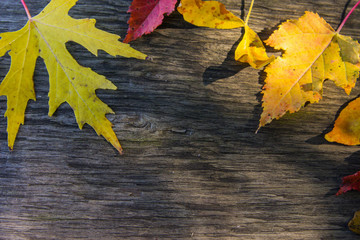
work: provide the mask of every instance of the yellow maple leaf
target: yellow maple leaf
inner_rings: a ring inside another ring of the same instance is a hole
[[[263,67],[269,63],[274,60],[274,56],[268,57],[264,46],[261,40],[257,34],[248,26],[248,22],[253,6],[254,0],[252,0],[249,11],[246,18],[245,23],[244,29],[245,31],[241,41],[240,42],[235,51],[235,60],[241,62],[250,64],[253,68],[258,69]]]
[[[185,21],[197,26],[222,29],[229,29],[242,27],[244,26],[244,22],[233,14],[227,10],[223,4],[217,1],[188,0],[181,0],[180,4],[177,9],[183,16]]]
[[[94,94],[96,89],[116,89],[116,86],[104,77],[94,72],[89,68],[80,66],[67,50],[65,44],[66,42],[73,41],[82,45],[95,55],[97,55],[98,50],[103,50],[113,56],[135,57],[141,59],[145,59],[145,55],[125,44],[118,41],[119,36],[95,28],[95,19],[72,19],[67,12],[76,4],[77,0],[52,0],[39,15],[32,17],[28,14],[29,20],[23,28],[15,32],[0,33],[0,57],[9,51],[11,58],[11,67],[0,86],[0,95],[7,95],[7,110],[5,114],[8,120],[8,145],[12,150],[20,124],[24,124],[24,115],[28,100],[35,100],[35,94],[33,80],[33,76],[36,60],[39,56],[44,59],[49,75],[49,116],[51,116],[62,103],[67,102],[73,110],[80,129],[86,123],[93,127],[98,134],[104,136],[121,154],[122,148],[113,130],[112,125],[105,115],[114,112]]]
[[[299,110],[304,104],[308,102],[312,103],[317,102],[322,98],[323,82],[327,79],[334,81],[336,85],[344,89],[348,95],[354,86],[359,74],[359,43],[346,36],[341,35],[333,30],[329,24],[317,14],[310,12],[305,12],[305,14],[297,20],[290,20],[280,25],[279,29],[274,32],[265,43],[275,48],[284,50],[285,52],[282,56],[277,58],[264,69],[267,75],[263,89],[263,97],[262,102],[263,112],[260,119],[259,128],[270,122],[274,119],[278,119],[287,112],[292,113]]]

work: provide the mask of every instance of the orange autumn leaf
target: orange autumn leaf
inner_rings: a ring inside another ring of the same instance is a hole
[[[269,63],[274,60],[274,56],[268,57],[264,45],[259,37],[248,25],[249,16],[250,16],[254,1],[253,0],[251,4],[250,8],[245,21],[245,31],[242,39],[236,49],[235,54],[235,60],[241,62],[250,64],[253,68],[258,69],[263,67]]]
[[[306,103],[313,103],[317,102],[322,98],[323,84],[324,80],[328,79],[334,81],[336,85],[344,89],[348,95],[355,84],[359,74],[359,43],[346,36],[341,35],[333,30],[329,24],[316,13],[309,12],[305,12],[305,14],[297,20],[290,20],[280,25],[279,29],[274,32],[265,43],[279,50],[284,50],[285,52],[282,56],[277,58],[265,68],[267,75],[263,89],[263,97],[262,102],[263,112],[260,119],[259,128],[272,121],[281,117],[287,112],[293,113],[299,110]]]
[[[334,127],[331,132],[325,135],[325,139],[330,142],[335,142],[347,145],[360,145],[360,98],[357,98],[348,104],[341,112],[339,116],[335,122]]]
[[[183,15],[185,21],[197,26],[222,29],[229,29],[242,27],[244,26],[244,22],[233,14],[227,10],[223,4],[217,1],[188,0],[181,0],[180,4],[177,9],[179,13]]]

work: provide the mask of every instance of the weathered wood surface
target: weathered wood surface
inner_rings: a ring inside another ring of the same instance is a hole
[[[77,44],[71,43],[67,46],[79,62],[106,76],[118,87],[118,91],[98,91],[99,96],[117,113],[109,116],[125,151],[124,156],[119,156],[115,149],[89,127],[79,131],[72,110],[64,104],[53,118],[47,116],[48,76],[43,63],[40,59],[35,74],[37,101],[29,103],[25,125],[21,127],[13,153],[8,151],[6,139],[6,118],[0,119],[0,239],[290,239],[355,239],[360,238],[348,230],[346,225],[356,210],[360,209],[360,193],[351,192],[339,197],[335,196],[342,177],[360,170],[360,148],[328,143],[322,137],[327,132],[340,108],[360,93],[359,86],[349,96],[329,82],[325,83],[324,100],[268,125],[255,134],[261,109],[259,94],[265,74],[233,61],[233,51],[241,36],[242,29],[219,30],[196,27],[184,22],[180,14],[174,12],[157,31],[132,43],[133,47],[152,56],[152,61],[118,58],[113,58],[102,52],[97,59]],[[251,27],[265,40],[278,24],[289,18],[298,18],[307,10],[316,11],[335,28],[340,22],[345,9],[349,11],[356,1],[338,0],[270,1],[256,0],[250,22]],[[70,14],[77,18],[91,17],[97,19],[98,28],[126,36],[129,0],[80,0]],[[0,0],[0,32],[17,30],[26,23],[26,15],[19,1]],[[341,32],[360,40],[360,10],[356,10]],[[251,1],[223,0],[228,9],[243,17]],[[31,12],[35,16],[48,1],[26,0]],[[0,78],[4,77],[9,66],[9,57],[0,59]],[[5,114],[6,98],[0,97],[0,115]]]

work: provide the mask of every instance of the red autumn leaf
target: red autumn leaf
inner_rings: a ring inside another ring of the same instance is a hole
[[[177,0],[134,0],[129,8],[128,13],[132,13],[128,22],[129,26],[126,37],[123,42],[127,43],[136,39],[142,36],[142,35],[151,33],[157,27],[162,23],[165,14],[170,15],[174,11]]]
[[[346,176],[342,178],[342,185],[339,190],[336,194],[336,195],[340,195],[346,192],[351,190],[355,190],[360,191],[360,171],[359,171],[355,173],[356,174]]]

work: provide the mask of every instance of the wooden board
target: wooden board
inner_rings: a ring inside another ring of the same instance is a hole
[[[360,193],[352,192],[335,197],[342,177],[360,170],[360,148],[328,143],[323,138],[324,133],[328,132],[340,109],[360,93],[359,86],[350,95],[326,81],[323,100],[317,104],[310,105],[298,112],[273,122],[255,134],[261,112],[261,89],[265,73],[237,63],[233,59],[234,50],[241,37],[242,29],[222,30],[195,27],[184,21],[179,13],[173,12],[155,32],[131,43],[133,47],[151,56],[153,61],[110,57],[102,51],[97,58],[75,43],[69,43],[67,47],[80,63],[107,77],[119,88],[115,91],[98,90],[97,95],[117,113],[108,116],[124,148],[124,156],[119,156],[115,149],[88,126],[79,131],[72,110],[64,103],[53,117],[48,117],[48,76],[43,62],[39,60],[34,76],[37,101],[30,101],[26,113],[25,125],[20,128],[14,151],[10,152],[7,147],[6,118],[0,119],[0,239],[268,239],[344,239],[352,240],[360,237],[347,230],[347,223],[360,207]],[[306,11],[316,11],[336,29],[344,14],[354,5],[356,1],[338,0],[270,1],[256,0],[249,24],[264,40],[286,19],[299,17]],[[126,37],[129,0],[80,0],[70,12],[74,18],[96,18],[98,28]],[[15,31],[24,25],[27,18],[20,1],[0,0],[0,32]],[[342,33],[360,40],[360,21],[358,8],[343,28]],[[235,14],[244,18],[251,1],[223,0],[224,5]],[[48,1],[26,0],[30,11],[35,16]],[[11,62],[7,56],[0,59],[0,79],[4,77]],[[6,98],[0,97],[0,116],[6,111]]]

